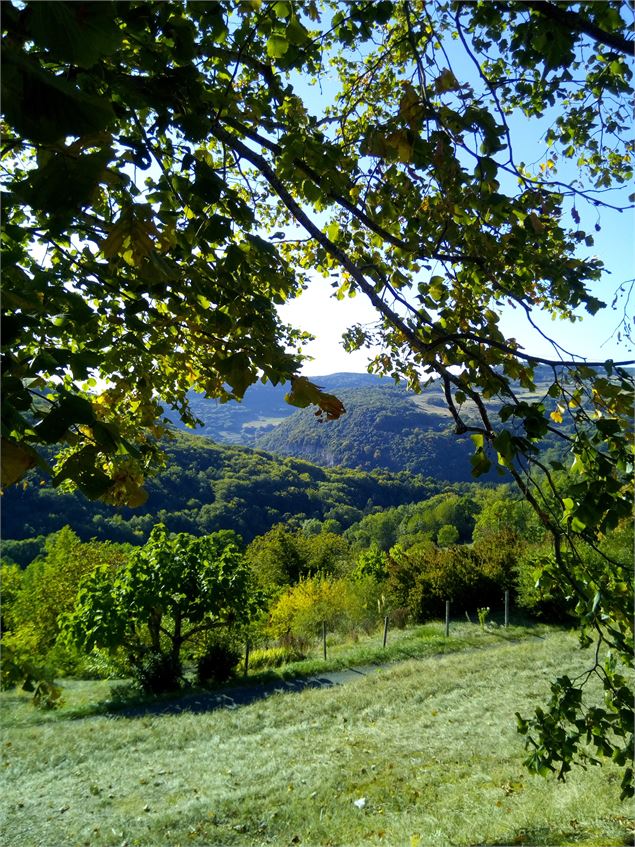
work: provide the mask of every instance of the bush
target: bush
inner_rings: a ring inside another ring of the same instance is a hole
[[[567,598],[559,587],[554,585],[550,586],[540,585],[539,581],[544,565],[550,562],[550,557],[547,552],[534,549],[526,552],[518,561],[516,567],[516,580],[517,604],[531,615],[543,621],[550,623],[566,623],[572,620],[576,603],[571,598]]]
[[[181,668],[178,662],[174,661],[170,655],[154,650],[148,650],[138,662],[133,666],[133,676],[136,682],[145,694],[155,695],[177,690],[180,686],[181,676]]]
[[[440,550],[427,545],[406,551],[398,547],[391,549],[389,561],[389,589],[395,604],[408,608],[414,620],[421,622],[429,619],[443,617],[446,599],[451,601],[454,614],[473,611],[480,607],[500,607],[507,580],[506,570],[496,562],[486,561],[474,550],[462,545]]]
[[[210,684],[219,684],[227,681],[232,675],[241,659],[241,652],[233,645],[226,641],[217,641],[209,645],[204,654],[197,659],[196,666],[196,676],[197,684],[203,687]]]
[[[381,616],[378,602],[381,598],[381,588],[371,576],[355,580],[319,576],[303,580],[285,592],[272,607],[268,627],[268,633],[282,643],[300,650],[318,636],[324,621],[329,631],[348,633],[359,628],[369,631],[376,627]]]

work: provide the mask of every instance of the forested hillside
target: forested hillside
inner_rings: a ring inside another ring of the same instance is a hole
[[[116,509],[100,502],[91,502],[82,495],[62,493],[31,478],[27,486],[9,489],[3,498],[2,527],[5,556],[20,559],[11,539],[27,539],[48,534],[69,523],[80,537],[141,543],[158,520],[164,522],[172,532],[186,531],[198,535],[222,529],[235,529],[247,542],[279,522],[292,520],[297,524],[311,518],[337,521],[341,530],[375,509],[422,500],[444,489],[443,483],[405,473],[393,474],[378,470],[367,473],[340,468],[324,469],[303,461],[277,458],[262,451],[216,444],[204,437],[175,432],[174,440],[167,447],[168,466],[158,477],[148,482],[149,498],[144,507]]]
[[[339,466],[365,470],[382,468],[397,472],[405,470],[444,481],[467,482],[473,478],[470,458],[475,447],[469,437],[457,437],[440,381],[432,383],[419,394],[409,391],[405,384],[367,374],[340,373],[313,379],[327,391],[335,393],[344,403],[346,414],[324,426],[309,408],[298,411],[283,401],[289,386],[255,385],[248,390],[240,403],[221,403],[191,393],[190,401],[193,412],[204,425],[199,432],[219,442],[255,446],[279,455],[296,457],[327,467]],[[526,399],[544,401],[553,408],[553,401],[547,396],[551,374],[544,368],[536,368],[534,392],[516,386],[518,393]],[[545,439],[543,451],[553,446],[552,440]],[[500,479],[495,471],[487,479]]]
[[[188,398],[192,412],[201,425],[196,431],[211,438],[216,442],[249,446],[255,446],[262,435],[269,432],[297,412],[297,408],[285,402],[285,396],[291,389],[289,383],[273,384],[269,382],[253,384],[239,402],[222,402],[191,391]],[[311,378],[326,391],[338,394],[353,389],[368,389],[396,391],[405,396],[407,392],[405,387],[397,387],[392,380],[369,374],[357,373],[338,373]],[[176,428],[186,429],[177,414],[168,412],[168,417]],[[439,393],[433,389],[434,395]]]
[[[414,396],[389,382],[385,385],[340,390],[338,394],[347,409],[347,414],[325,426],[318,421],[309,409],[299,411],[257,440],[257,445],[279,455],[299,457],[329,467],[338,465],[368,470],[381,467],[394,471],[406,470],[447,481],[470,481],[471,475],[470,456],[474,447],[468,437],[457,438],[449,415],[429,403],[423,408],[415,403]]]

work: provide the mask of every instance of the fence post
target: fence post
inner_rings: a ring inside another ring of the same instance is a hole
[[[384,620],[383,643],[383,648],[386,648],[387,642],[388,629],[389,621],[389,617],[385,616]]]
[[[248,673],[249,663],[250,649],[250,645],[248,637],[246,640],[245,649],[244,677],[246,677]]]
[[[326,621],[322,621],[322,629],[323,651],[323,655],[325,661],[327,658],[327,650],[326,627]]]
[[[446,599],[445,610],[445,636],[447,637],[449,636],[450,622],[450,601]]]
[[[508,589],[504,592],[504,627],[508,629],[509,621],[509,609],[510,593]]]

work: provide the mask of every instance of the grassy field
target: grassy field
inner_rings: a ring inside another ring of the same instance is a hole
[[[338,688],[274,696],[246,707],[207,713],[131,718],[103,715],[72,719],[80,704],[104,698],[109,684],[76,682],[67,688],[67,706],[58,713],[35,713],[21,694],[3,693],[3,847],[103,847],[141,847],[293,845],[444,847],[452,845],[625,845],[633,843],[633,826],[626,817],[630,809],[619,802],[619,774],[610,767],[574,771],[566,785],[530,775],[524,770],[522,739],[516,734],[514,712],[530,713],[556,675],[585,667],[591,657],[580,652],[572,635],[556,632],[543,637],[405,661]]]

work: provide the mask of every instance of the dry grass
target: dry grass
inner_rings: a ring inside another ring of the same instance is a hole
[[[550,678],[573,670],[587,662],[570,636],[558,632],[545,639],[506,644],[499,648],[404,662],[337,689],[278,695],[247,707],[204,714],[135,718],[94,717],[76,720],[46,714],[37,722],[15,694],[1,697],[9,725],[2,739],[5,781],[2,800],[4,847],[104,847],[140,847],[293,845],[445,847],[452,845],[622,845],[632,843],[625,810],[619,803],[619,776],[613,768],[576,770],[566,785],[531,776],[522,767],[523,747],[512,716],[517,709],[525,713],[547,692]],[[85,698],[94,684],[76,685],[76,696]]]

